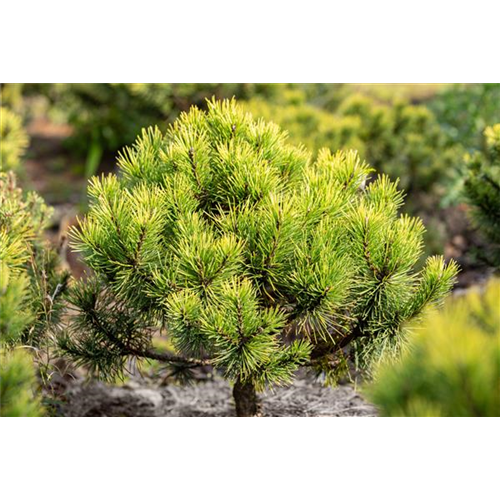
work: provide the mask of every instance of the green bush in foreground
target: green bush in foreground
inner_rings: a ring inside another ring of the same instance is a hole
[[[275,124],[253,119],[233,101],[213,101],[205,113],[195,108],[180,117],[164,136],[158,129],[145,130],[133,147],[127,148],[119,160],[120,177],[112,175],[91,181],[89,214],[73,234],[74,248],[80,251],[98,277],[75,288],[72,300],[76,308],[73,327],[61,340],[61,349],[102,378],[111,378],[122,373],[128,358],[150,358],[164,361],[177,371],[210,364],[232,382],[238,415],[254,415],[259,410],[255,391],[271,385],[289,383],[298,367],[308,366],[332,382],[347,371],[348,359],[364,366],[387,350],[397,350],[403,336],[403,324],[448,294],[457,271],[455,263],[445,264],[442,258],[431,257],[419,274],[413,269],[421,254],[424,228],[419,219],[398,215],[403,196],[385,175],[365,186],[371,169],[354,153],[320,151],[314,164],[306,150],[289,145],[285,133]],[[170,337],[176,353],[156,352],[151,345],[156,328]]]
[[[488,245],[484,257],[493,266],[500,268],[500,123],[486,129],[484,134],[486,146],[485,153],[477,152],[466,157],[467,168],[464,180],[464,186],[463,190],[467,201],[471,207],[471,217],[476,227],[487,237]]]
[[[28,137],[23,127],[21,118],[5,107],[0,107],[0,172],[4,172],[12,170],[17,170],[20,164],[21,159],[28,145]]]
[[[39,398],[34,392],[37,385],[37,381],[31,356],[21,349],[6,353],[0,352],[0,417],[34,417],[43,415],[43,410]]]
[[[473,290],[463,297],[450,301],[443,312],[433,314],[422,329],[411,340],[409,348],[400,361],[383,364],[378,371],[374,384],[367,388],[367,394],[385,416],[500,416],[500,280],[494,279],[488,285],[485,291]]]

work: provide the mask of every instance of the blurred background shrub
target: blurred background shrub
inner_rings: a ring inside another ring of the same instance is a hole
[[[466,157],[466,165],[467,169],[464,178],[464,195],[471,208],[470,213],[474,224],[485,236],[488,244],[483,255],[487,262],[500,270],[500,123],[491,127],[487,127],[484,133],[485,142],[483,151],[478,151]]]
[[[500,416],[500,281],[494,278],[484,290],[471,290],[464,296],[451,301],[443,312],[436,312],[428,320],[421,331],[416,332],[411,340],[407,351],[400,361],[383,363],[379,368],[374,383],[366,389],[366,393],[384,416]]]
[[[49,223],[52,211],[36,193],[25,194],[17,187],[14,172],[0,173],[0,402],[0,416],[36,416],[42,414],[38,394],[39,381],[37,374],[43,383],[48,383],[52,374],[51,351],[52,340],[56,329],[60,327],[60,320],[64,304],[63,300],[69,279],[69,273],[61,269],[58,254],[46,243],[44,232]]]
[[[0,172],[12,170],[17,170],[20,165],[22,157],[28,145],[28,136],[23,126],[21,117],[6,107],[0,107]]]
[[[500,83],[478,83],[474,84],[457,84],[447,87],[428,103],[444,131],[452,142],[461,144],[464,148],[468,150],[477,148],[481,142],[484,129],[500,121]]]
[[[37,383],[35,371],[32,360],[28,353],[23,350],[18,350],[7,353],[0,352],[0,417],[31,417],[42,416],[44,412],[41,403],[40,398],[36,393],[36,387]]]
[[[427,192],[441,188],[454,165],[460,158],[461,150],[449,142],[432,112],[426,107],[419,105],[412,105],[404,101],[397,101],[390,104],[382,103],[367,95],[360,93],[347,93],[344,89],[343,96],[335,111],[326,111],[306,102],[306,97],[298,102],[286,103],[270,102],[260,97],[250,99],[245,107],[254,114],[276,122],[289,132],[291,139],[297,143],[302,143],[315,152],[325,146],[333,150],[342,149],[356,149],[377,171],[387,173],[393,178],[400,178],[400,187],[411,193]]]

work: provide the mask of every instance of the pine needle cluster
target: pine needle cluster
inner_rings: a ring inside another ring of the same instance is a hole
[[[422,221],[398,213],[404,199],[396,184],[383,175],[369,182],[372,170],[354,151],[332,153],[322,148],[313,163],[307,149],[289,144],[285,133],[276,124],[254,119],[234,101],[213,101],[205,112],[195,107],[182,114],[164,135],[158,128],[145,129],[134,145],[125,149],[119,158],[119,174],[92,179],[89,186],[90,208],[87,216],[72,234],[73,247],[84,255],[85,263],[95,271],[96,279],[78,286],[71,300],[76,308],[75,325],[61,340],[61,348],[102,377],[112,377],[123,370],[125,358],[151,357],[188,368],[209,363],[238,387],[262,389],[268,385],[289,383],[299,366],[308,366],[335,382],[346,370],[349,360],[365,366],[388,350],[397,350],[403,339],[403,325],[447,296],[458,268],[453,261],[446,265],[442,257],[430,257],[420,273],[414,267],[422,252]],[[159,354],[151,348],[155,330],[169,335],[176,352]]]

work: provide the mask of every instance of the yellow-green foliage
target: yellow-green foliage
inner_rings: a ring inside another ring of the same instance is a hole
[[[499,123],[487,128],[485,131],[485,135],[487,146],[495,150],[497,155],[500,156],[500,123]]]
[[[39,197],[32,193],[25,199],[21,191],[16,185],[15,177],[12,172],[8,174],[0,173],[0,345],[15,344],[21,337],[23,331],[34,318],[30,307],[29,278],[28,267],[30,260],[34,257],[32,244],[41,234],[50,215],[50,211]]]
[[[342,101],[334,113],[303,103],[270,103],[258,98],[249,100],[244,106],[255,115],[277,123],[289,131],[291,140],[296,143],[301,143],[316,152],[322,147],[327,146],[332,150],[343,149],[355,149],[378,170],[400,179],[401,186],[407,190],[427,190],[434,187],[448,175],[450,168],[457,159],[457,148],[450,147],[433,114],[426,107],[397,102],[390,105],[380,103],[367,95],[359,94],[350,94]]]
[[[43,243],[43,232],[50,218],[51,211],[39,196],[33,193],[24,194],[17,186],[13,172],[0,173],[0,399],[0,416],[34,416],[40,413],[38,398],[33,398],[33,391],[36,386],[35,370],[32,358],[19,347],[28,345],[37,347],[48,346],[48,331],[58,322],[62,306],[61,298],[65,290],[68,275],[57,270],[57,255]]]
[[[363,157],[365,153],[364,143],[359,139],[360,120],[355,117],[340,117],[311,105],[300,102],[298,106],[296,103],[273,103],[257,98],[242,104],[243,108],[249,111],[256,117],[262,117],[266,120],[272,121],[278,124],[284,129],[288,131],[291,141],[297,144],[302,144],[314,152],[318,152],[323,147],[327,146],[334,151],[342,148],[356,149]]]
[[[288,96],[288,92],[293,90],[294,84],[238,83],[108,83],[72,83],[70,84],[54,84],[38,89],[51,101],[54,114],[62,116],[65,121],[73,126],[74,132],[68,143],[68,147],[76,153],[87,155],[91,147],[97,148],[101,151],[115,152],[123,146],[132,142],[144,127],[156,125],[163,130],[182,112],[189,109],[191,105],[204,106],[206,98],[238,96],[245,99],[255,95],[262,95],[273,100],[279,96],[286,95],[288,99],[293,99],[293,95]]]
[[[105,379],[123,373],[127,356],[150,357],[151,333],[158,321],[167,326],[178,355],[191,358],[204,357],[235,383],[246,382],[258,388],[290,381],[300,364],[312,365],[333,383],[348,366],[342,348],[350,344],[348,356],[360,366],[380,357],[380,352],[399,348],[404,321],[419,315],[430,304],[439,303],[449,292],[457,271],[454,261],[446,265],[443,258],[430,258],[420,273],[413,268],[421,256],[424,227],[420,220],[398,213],[404,199],[396,185],[383,175],[366,186],[371,169],[354,151],[333,153],[322,148],[313,163],[307,150],[288,144],[285,133],[275,124],[255,119],[233,101],[210,101],[207,113],[195,108],[182,115],[165,134],[150,128],[119,156],[120,174],[90,180],[90,211],[73,235],[74,248],[82,252],[87,264],[95,271],[100,281],[82,283],[71,298],[78,311],[69,335],[59,344],[71,357]],[[291,331],[297,340],[291,344],[283,339]]]
[[[413,102],[420,102],[425,101],[434,96],[438,93],[446,89],[451,84],[433,83],[410,83],[400,84],[392,83],[379,83],[377,84],[347,84],[349,88],[374,98],[382,102],[392,103],[396,99],[404,99]]]
[[[21,158],[25,151],[28,144],[28,138],[22,124],[21,118],[5,107],[0,107],[0,172],[12,170],[15,170],[19,167]]]
[[[39,397],[35,395],[33,389],[36,385],[36,377],[32,360],[28,354],[22,350],[18,349],[12,352],[6,353],[0,352],[0,417],[31,417],[42,416],[43,412],[40,403]]]
[[[484,291],[476,290],[470,291],[466,296],[450,301],[444,311],[434,313],[428,320],[424,328],[415,335],[402,359],[394,364],[387,362],[382,364],[376,375],[375,382],[366,390],[369,397],[379,408],[382,415],[391,416],[500,416],[500,280],[494,278]]]
[[[5,84],[0,84],[1,101],[1,105],[17,112],[21,110],[23,102],[23,88],[25,84],[19,83],[15,83]]]
[[[68,276],[58,270],[58,261],[57,254],[45,244],[43,233],[50,220],[52,209],[46,206],[42,199],[35,193],[24,193],[17,187],[14,173],[0,173],[0,343],[12,345],[18,343],[38,344],[47,325],[57,321],[61,303],[57,300],[66,287]]]

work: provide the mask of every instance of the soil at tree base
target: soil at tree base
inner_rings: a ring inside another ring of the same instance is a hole
[[[65,392],[66,403],[60,406],[58,413],[62,416],[114,416],[231,417],[236,415],[231,388],[227,382],[217,377],[188,386],[171,385],[157,386],[148,379],[134,378],[122,386],[112,386],[97,382],[87,383],[81,380],[70,383]],[[288,417],[295,416],[299,417],[316,416],[332,417],[341,416],[377,416],[376,409],[362,398],[354,389],[352,385],[341,385],[334,389],[323,386],[320,382],[308,377],[296,379],[293,385],[266,392],[260,395],[262,416]]]

